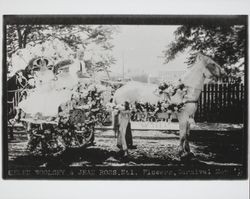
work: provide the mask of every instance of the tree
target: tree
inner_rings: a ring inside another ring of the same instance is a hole
[[[227,71],[229,75],[236,75],[240,68],[231,68],[240,62],[239,67],[244,66],[244,60],[246,49],[246,27],[242,25],[221,26],[213,25],[199,25],[195,26],[187,25],[182,25],[174,32],[175,36],[175,40],[163,51],[166,63],[174,59],[179,52],[183,52],[188,49],[190,50],[190,55],[187,60],[187,62],[189,65],[193,63],[195,59],[197,52],[201,52],[211,57]]]
[[[86,50],[90,45],[100,48],[105,52],[112,50],[113,46],[111,42],[112,36],[117,30],[117,26],[103,25],[7,25],[6,30],[7,57],[8,56],[7,62],[9,62],[12,55],[20,49],[24,49],[28,46],[33,46],[57,39],[61,41],[66,44],[69,48],[75,52],[80,49]],[[100,69],[102,65],[104,69],[114,63],[114,59],[111,55],[107,56],[103,55],[103,59],[98,61],[101,62],[96,66]],[[95,67],[96,64],[91,62],[89,59],[88,66]],[[12,64],[6,63],[10,66]]]
[[[41,32],[47,28],[47,26],[37,25],[7,25],[6,30],[6,36],[7,52],[7,56],[9,57],[19,49],[22,49],[26,47],[27,45],[28,44],[33,42],[37,42],[37,43],[42,41],[42,39],[45,39],[45,35]]]

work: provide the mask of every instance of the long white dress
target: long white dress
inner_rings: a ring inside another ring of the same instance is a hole
[[[78,80],[76,75],[77,69],[72,66],[71,70],[67,71],[62,71],[56,78],[52,71],[47,69],[39,71],[35,79],[36,83],[36,87],[32,93],[24,100],[19,103],[19,107],[26,113],[32,117],[36,116],[38,114],[44,117],[53,117],[57,116],[58,112],[58,108],[61,104],[65,103],[71,99],[72,95],[77,84]]]

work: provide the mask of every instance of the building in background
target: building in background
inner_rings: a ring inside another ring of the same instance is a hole
[[[180,79],[181,77],[185,72],[186,71],[159,71],[158,76],[160,82],[173,82],[178,81],[179,77]]]

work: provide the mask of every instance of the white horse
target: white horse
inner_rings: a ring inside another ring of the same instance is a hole
[[[194,117],[195,113],[197,109],[198,100],[200,96],[203,87],[206,80],[210,80],[215,77],[219,77],[225,73],[223,69],[214,61],[209,57],[198,52],[195,62],[184,75],[179,81],[184,84],[187,89],[187,93],[185,96],[185,103],[181,111],[177,115],[179,123],[179,130],[180,138],[179,149],[179,153],[180,157],[186,157],[192,154],[190,151],[189,140],[190,124]],[[132,88],[126,85],[121,88],[123,93],[118,89],[114,96],[114,103],[123,103],[126,101],[131,102],[138,101],[142,100],[142,96],[145,99],[142,101],[147,101],[149,96],[150,95],[141,95],[141,92],[144,92],[146,90],[152,90],[147,88],[146,84],[144,89],[140,86],[136,87],[136,85]],[[178,93],[171,97],[172,102],[179,98]],[[125,96],[124,93],[131,94],[133,100],[131,101],[131,96]],[[160,100],[160,96],[158,99]]]

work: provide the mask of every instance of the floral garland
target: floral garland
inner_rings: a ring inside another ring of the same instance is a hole
[[[27,143],[27,148],[31,154],[36,155],[41,155],[46,157],[51,156],[56,156],[62,154],[62,153],[65,149],[65,148],[64,144],[60,141],[60,136],[53,126],[49,124],[44,124],[48,127],[44,127],[46,128],[46,130],[42,130],[38,127],[41,126],[36,124],[31,124],[34,126],[30,129],[29,134],[30,138],[28,144]]]
[[[163,99],[156,104],[144,103],[137,102],[137,101],[132,104],[130,104],[131,110],[132,116],[131,114],[131,119],[136,118],[137,113],[143,113],[147,112],[148,113],[152,116],[152,115],[157,116],[157,113],[164,112],[171,114],[172,113],[176,113],[181,112],[185,104],[185,101],[187,93],[187,88],[184,84],[180,84],[176,86],[175,85],[164,82],[164,83],[160,84],[156,92],[157,96],[161,96],[165,99]],[[124,104],[116,105],[113,103],[109,103],[107,109],[108,110],[112,109],[111,110],[116,112],[121,110],[125,110]]]
[[[162,102],[161,101],[163,111],[167,111],[168,113],[175,112],[175,113],[180,112],[185,104],[185,100],[184,100],[187,94],[187,87],[182,83],[176,86],[172,84],[168,84],[165,82],[161,84],[160,84],[158,88],[158,91],[159,95],[164,95],[164,98]],[[177,100],[173,100],[173,98],[177,98]]]
[[[165,113],[169,114],[178,113],[182,111],[187,99],[187,88],[184,84],[180,84],[176,86],[175,87],[173,84],[161,83],[155,93],[157,95],[162,97],[163,99],[159,101],[159,102],[155,104],[155,103],[152,104],[147,102],[143,103],[136,101],[134,103],[130,104],[131,118],[132,121],[142,121],[148,118],[152,121],[157,120],[158,116],[159,117],[158,113]],[[114,114],[118,113],[120,111],[125,110],[125,108],[124,104],[116,105],[114,103],[111,103],[107,104],[107,110],[112,110]]]
[[[168,93],[172,95],[175,95],[176,91],[179,89],[183,91],[187,91],[187,90],[186,86],[182,83],[176,86],[172,84],[168,84],[165,82],[164,82],[160,84],[158,88],[159,92],[159,94]]]
[[[59,154],[67,148],[72,147],[83,146],[90,143],[94,132],[95,125],[99,122],[101,123],[103,119],[103,113],[104,108],[102,102],[102,98],[101,96],[103,91],[98,88],[98,86],[90,85],[84,85],[80,84],[73,90],[71,100],[61,105],[58,109],[58,117],[57,119],[58,123],[57,127],[53,127],[47,128],[47,124],[44,124],[45,130],[40,130],[39,126],[33,126],[30,130],[30,138],[29,142],[27,146],[29,151],[34,155],[53,156]]]
[[[90,86],[86,88],[82,88],[82,85],[80,85],[76,88],[76,92],[73,93],[72,96],[71,100],[63,104],[59,107],[59,115],[61,126],[65,123],[65,124],[69,122],[75,124],[77,127],[77,123],[86,121],[88,122],[97,120],[96,119],[97,114],[104,108],[104,107],[102,103],[102,98],[101,96],[103,91],[99,90],[97,86]],[[75,112],[79,112],[78,117],[76,114],[74,118],[70,118],[71,115],[72,117],[72,111],[73,111],[76,110]],[[81,115],[85,113],[85,116]]]

